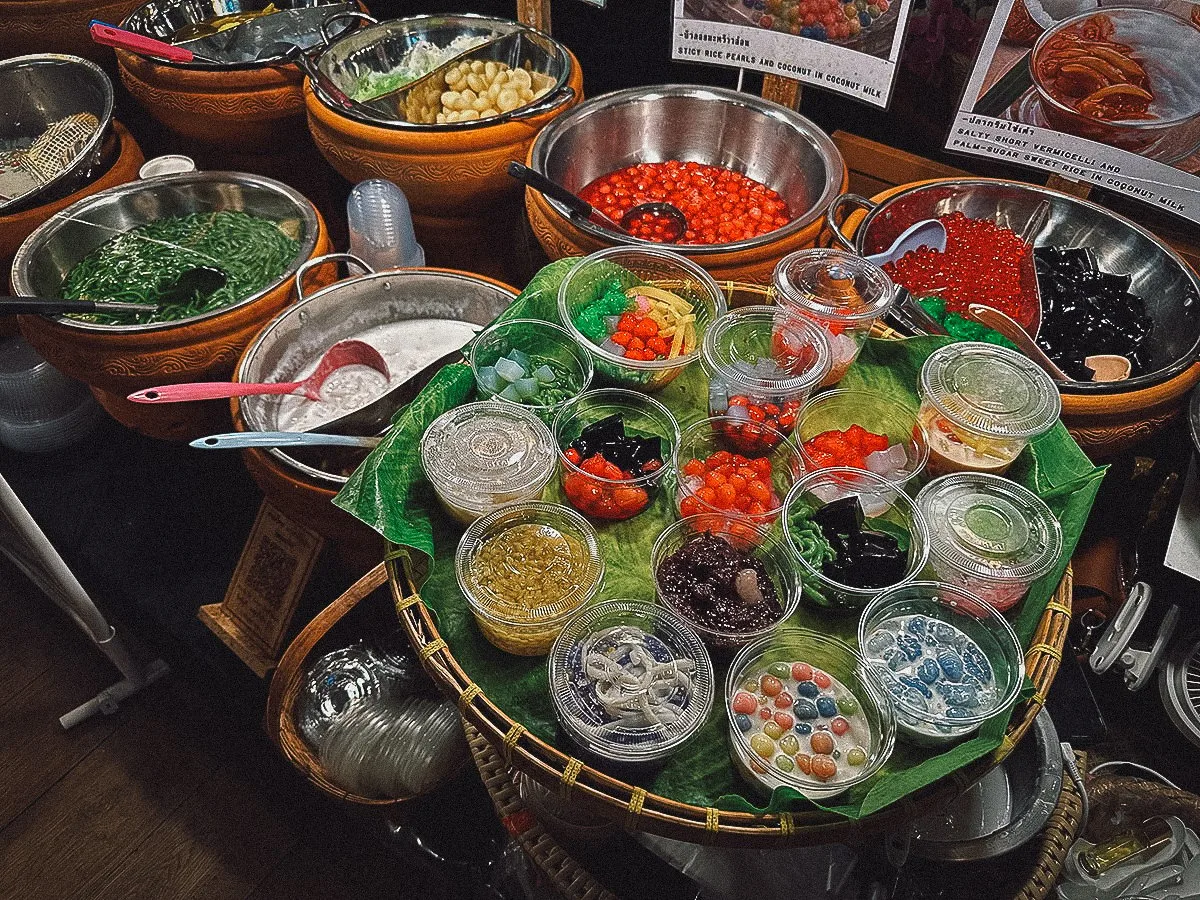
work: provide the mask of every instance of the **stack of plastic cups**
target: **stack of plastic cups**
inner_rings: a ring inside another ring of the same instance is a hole
[[[33,453],[53,451],[69,446],[86,436],[100,419],[100,408],[85,385],[66,377],[41,358],[32,347],[19,336],[0,340],[0,444],[17,451]]]

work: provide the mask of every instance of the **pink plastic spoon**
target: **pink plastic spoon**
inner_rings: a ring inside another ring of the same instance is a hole
[[[330,347],[321,358],[314,372],[302,381],[273,383],[205,382],[167,385],[145,389],[128,395],[128,400],[141,403],[164,403],[227,398],[237,396],[269,394],[302,394],[311,400],[320,400],[322,383],[336,370],[349,365],[364,365],[376,370],[386,378],[390,378],[390,372],[385,360],[375,348],[360,340],[343,340]]]

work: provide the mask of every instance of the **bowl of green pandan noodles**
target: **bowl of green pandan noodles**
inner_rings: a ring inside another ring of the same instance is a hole
[[[147,304],[147,312],[19,317],[22,334],[56,369],[89,385],[101,404],[119,421],[151,437],[185,439],[230,428],[229,407],[224,403],[134,404],[125,399],[129,393],[162,384],[229,379],[239,355],[257,332],[294,297],[292,280],[305,261],[330,249],[324,223],[310,200],[284,184],[251,173],[195,172],[142,180],[97,193],[65,209],[40,226],[17,250],[11,274],[13,294],[83,300],[111,300]],[[218,268],[225,276],[223,285],[182,296],[171,289],[189,269]]]

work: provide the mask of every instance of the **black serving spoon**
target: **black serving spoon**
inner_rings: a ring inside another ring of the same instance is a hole
[[[188,302],[208,297],[225,285],[229,277],[222,269],[206,266],[199,266],[184,271],[176,280],[160,291],[155,303],[137,303],[114,301],[73,300],[26,296],[12,296],[0,297],[0,314],[114,313],[141,313],[157,311],[160,306]]]

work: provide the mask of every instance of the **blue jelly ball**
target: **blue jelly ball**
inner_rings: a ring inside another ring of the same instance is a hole
[[[752,721],[748,715],[744,714],[738,714],[735,718],[736,725],[741,732],[747,733],[752,729],[753,725]]]
[[[819,695],[820,690],[814,682],[810,681],[805,681],[798,684],[796,690],[798,695],[805,698],[815,698]]]
[[[869,15],[866,11],[859,11],[859,22],[862,27],[868,27],[871,23],[871,19]]]
[[[926,632],[927,622],[925,618],[921,616],[915,616],[908,621],[905,627],[908,632],[913,635],[919,637],[924,636]]]
[[[900,683],[920,693],[927,699],[931,699],[933,695],[928,685],[919,678],[909,675],[901,675],[899,678]]]
[[[817,710],[822,717],[831,718],[838,714],[838,709],[835,699],[829,696],[821,696],[816,701],[816,706]]]
[[[931,684],[939,679],[942,670],[936,660],[929,658],[925,658],[919,666],[917,673],[920,679],[925,682]]]
[[[794,702],[793,709],[793,714],[798,719],[814,719],[818,717],[819,713],[817,705],[810,700],[805,698],[799,698]]]
[[[963,661],[957,652],[949,648],[942,648],[937,655],[937,662],[947,679],[956,682],[962,680],[964,673]]]
[[[897,646],[904,655],[910,662],[916,660],[921,656],[923,651],[920,641],[911,635],[905,634],[899,634],[896,638],[896,642]]]
[[[827,35],[825,27],[819,24],[814,26],[813,27],[813,38],[822,41],[827,41]]]
[[[813,729],[811,724],[806,721],[798,721],[794,726],[795,732],[801,735],[808,735],[812,733]]]

